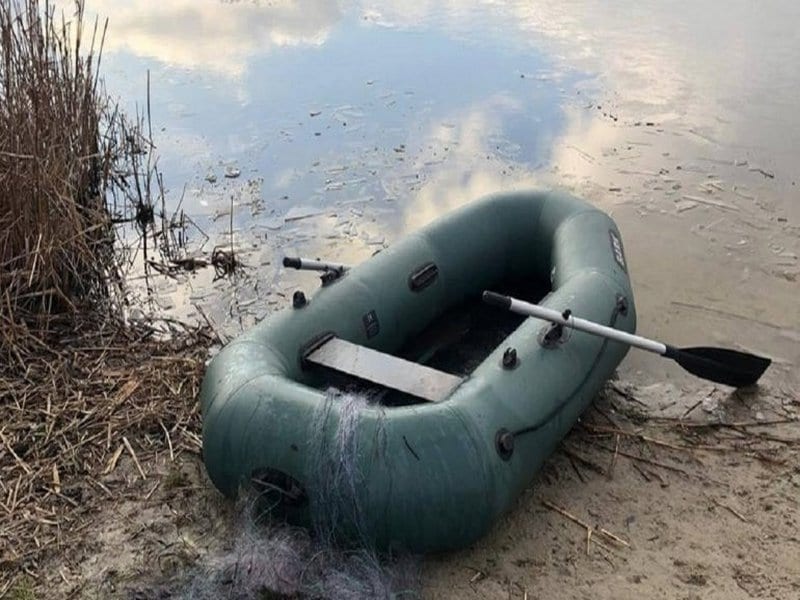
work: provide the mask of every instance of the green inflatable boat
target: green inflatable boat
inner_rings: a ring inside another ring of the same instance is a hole
[[[593,399],[628,351],[625,345],[511,313],[480,301],[485,289],[509,294],[628,332],[635,331],[635,308],[619,230],[607,214],[564,192],[532,191],[492,195],[474,202],[413,233],[353,268],[323,267],[323,286],[308,299],[298,291],[291,306],[274,314],[224,347],[209,365],[202,385],[203,457],[210,479],[226,495],[233,498],[245,488],[256,489],[273,514],[342,541],[355,541],[379,550],[394,549],[418,553],[460,548],[479,539],[512,504]],[[290,266],[313,266],[290,259]]]

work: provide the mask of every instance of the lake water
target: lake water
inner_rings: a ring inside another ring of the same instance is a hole
[[[797,381],[794,367],[800,360],[798,149],[800,145],[797,93],[800,82],[800,4],[789,0],[622,1],[611,3],[594,0],[498,2],[301,1],[229,2],[206,0],[89,0],[87,12],[110,18],[102,69],[109,89],[129,111],[144,105],[149,70],[152,124],[169,207],[180,206],[198,226],[188,232],[190,252],[207,254],[217,244],[233,244],[248,267],[233,286],[229,279],[213,282],[211,270],[159,284],[161,306],[184,315],[196,314],[197,305],[230,336],[286,303],[296,287],[311,292],[318,282],[311,273],[287,273],[279,266],[283,254],[296,254],[352,262],[363,260],[407,231],[483,194],[515,188],[546,185],[565,187],[613,214],[625,239],[640,315],[639,332],[680,345],[725,344],[775,356],[777,385]],[[631,376],[683,378],[667,361],[632,352],[623,369]]]

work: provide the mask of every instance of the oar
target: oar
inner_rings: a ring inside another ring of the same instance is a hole
[[[628,333],[587,320],[574,317],[567,310],[562,314],[557,311],[489,291],[484,291],[483,300],[488,304],[508,309],[517,313],[535,317],[591,334],[603,337],[658,354],[675,361],[689,372],[701,378],[738,388],[755,384],[771,363],[770,359],[730,349],[706,347],[677,348],[673,346]]]
[[[350,268],[348,265],[333,263],[310,259],[295,257],[283,257],[283,266],[289,268],[294,268],[300,270],[312,270],[328,272],[329,271],[342,273]]]
[[[295,257],[283,257],[283,266],[289,268],[294,268],[300,270],[322,271],[321,277],[322,285],[325,286],[341,278],[350,267],[348,265],[333,263],[329,263],[317,260]]]

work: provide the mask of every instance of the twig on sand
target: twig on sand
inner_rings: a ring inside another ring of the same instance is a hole
[[[629,401],[640,405],[645,408],[650,408],[647,404],[641,401],[633,395],[630,391],[623,388],[614,382],[610,382],[609,387],[619,395]]]
[[[776,442],[787,445],[791,445],[800,444],[800,438],[787,438],[766,433],[747,430],[745,427],[740,427],[735,429],[744,433],[747,435],[768,441]]]
[[[470,586],[474,588],[474,584],[480,581],[486,577],[486,573],[477,568],[467,566],[466,569],[474,571],[473,575],[469,581]]]
[[[229,341],[222,331],[215,327],[215,324],[205,312],[199,304],[194,304],[195,307],[219,343],[225,344]]]
[[[601,466],[594,462],[567,446],[563,444],[562,449],[563,453],[572,461],[573,459],[585,467],[601,475],[606,475],[606,470]]]
[[[147,479],[146,475],[132,447],[129,442],[125,436],[123,435],[122,440],[125,447],[131,456],[137,469],[139,472],[143,480]]]
[[[682,414],[681,418],[684,419],[690,415],[696,408],[702,404],[703,400],[704,399],[701,399],[697,401],[691,406]]]
[[[643,457],[624,451],[618,451],[617,453],[632,460],[663,468],[675,472],[679,473],[688,477],[690,474],[685,470],[656,460]],[[597,446],[608,452],[614,452],[609,448],[599,445]]]
[[[145,502],[149,501],[151,497],[156,490],[159,486],[161,482],[157,481],[144,497],[143,500]]]
[[[592,536],[592,528],[590,525],[579,518],[573,515],[564,509],[546,500],[542,500],[542,504],[546,507],[560,514],[575,523],[585,528],[586,534],[586,554],[589,555],[590,551],[590,544]]]
[[[631,545],[628,542],[604,528],[599,528],[599,532],[606,536],[623,546],[628,547]]]
[[[166,441],[167,441],[170,459],[171,462],[174,462],[175,459],[173,447],[169,433],[168,429],[164,425],[162,421],[159,421],[159,424],[165,434]]]
[[[581,472],[578,467],[573,457],[568,454],[567,455],[570,463],[573,469],[578,477],[582,483],[586,483],[586,480]]]
[[[720,201],[715,200],[694,195],[688,195],[687,194],[683,195],[684,199],[696,202],[703,204],[713,206],[725,210],[737,212],[740,210],[737,206],[727,203]]]
[[[587,523],[564,509],[547,500],[542,499],[541,503],[546,507],[558,513],[577,524],[587,529],[591,529],[591,526]]]
[[[711,429],[718,428],[737,428],[763,426],[792,423],[798,423],[798,418],[783,418],[781,419],[776,419],[760,421],[755,420],[732,422],[717,421],[701,422],[693,422],[677,423],[680,427],[687,428],[707,428]],[[659,419],[674,422],[674,419]]]
[[[615,435],[617,439],[616,448],[619,449],[619,437],[623,436],[635,438],[645,442],[675,450],[686,451],[693,451],[699,449],[722,449],[720,448],[705,446],[689,446],[679,445],[652,437],[633,431],[627,431],[620,428],[613,428],[589,424],[583,424],[588,431],[596,433],[606,433]]]
[[[527,600],[528,596],[527,588],[519,583],[518,581],[514,581],[513,584],[519,591],[522,595],[523,600]],[[511,593],[510,589],[508,593]]]
[[[668,487],[669,485],[668,481],[660,474],[656,471],[652,470],[648,470],[649,474],[658,480],[661,487],[664,488]],[[631,464],[636,464],[635,462]]]
[[[607,472],[607,476],[609,480],[613,479],[613,475],[614,471],[617,461],[619,451],[620,441],[620,433],[615,433],[615,449]]]
[[[590,542],[594,541],[597,545],[604,546],[600,541],[593,537],[594,532],[605,536],[616,543],[626,547],[631,546],[628,542],[604,528],[598,526],[593,528],[589,524],[565,509],[547,500],[540,501],[545,507],[558,513],[573,522],[579,525],[585,529],[587,533],[586,542],[586,551],[589,555],[589,550]]]
[[[650,476],[647,473],[647,472],[642,469],[637,463],[633,462],[632,465],[635,470],[639,473],[646,482],[650,482],[651,480]]]
[[[793,445],[800,444],[800,438],[790,438],[778,436],[760,431],[754,431],[749,428],[772,426],[770,425],[791,424],[800,422],[796,417],[780,419],[730,422],[717,421],[703,422],[675,422],[672,419],[666,420],[680,429],[726,429],[742,437],[752,437],[788,445]],[[725,448],[713,446],[692,446],[691,449],[698,449],[721,450]]]
[[[618,454],[631,460],[640,462],[678,473],[687,477],[695,477],[702,480],[707,481],[723,486],[727,486],[727,483],[699,474],[692,474],[685,470],[678,467],[661,462],[656,460],[643,457],[627,452],[619,450]],[[614,449],[609,448],[595,442],[595,446],[609,453],[613,453]]]
[[[670,301],[672,305],[696,310],[714,313],[723,316],[747,321],[755,323],[771,328],[779,330],[787,329],[787,327],[775,323],[728,311],[708,306],[679,301]]]
[[[120,444],[117,449],[111,457],[108,462],[103,474],[110,474],[115,468],[119,458],[124,450],[124,445]]]
[[[748,519],[746,518],[739,512],[730,506],[721,502],[712,496],[708,498],[716,505],[727,510],[743,522],[748,523]]]

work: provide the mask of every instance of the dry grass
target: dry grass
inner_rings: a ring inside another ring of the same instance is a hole
[[[115,222],[108,205],[109,188],[120,182],[121,163],[130,163],[136,139],[106,94],[98,71],[105,28],[95,22],[91,28],[84,25],[82,1],[76,3],[76,14],[57,16],[51,4],[37,0],[0,0],[0,326],[0,356],[23,364],[30,333],[50,329],[50,316],[81,312],[89,306],[93,312],[114,310],[112,301],[122,282],[115,245]]]
[[[177,459],[184,453],[199,453],[199,412],[196,397],[209,340],[200,333],[173,336],[173,341],[158,341],[155,330],[145,327],[123,327],[88,321],[77,321],[73,335],[49,340],[50,348],[30,359],[24,372],[6,364],[0,367],[0,556],[0,597],[18,580],[26,576],[38,582],[43,561],[80,543],[85,535],[83,528],[100,503],[115,498],[128,484],[114,474],[117,464],[132,459],[139,478],[148,478],[148,466],[156,455]],[[150,474],[153,485],[158,480]]]
[[[199,416],[195,397],[210,338],[201,331],[173,326],[167,336],[148,325],[125,323],[122,318],[126,256],[118,242],[119,224],[127,222],[145,238],[156,222],[150,188],[159,185],[142,119],[131,125],[105,93],[99,70],[105,27],[99,23],[85,25],[82,0],[75,2],[75,14],[59,15],[46,0],[0,0],[0,596],[43,586],[41,567],[50,555],[69,552],[81,540],[87,519],[99,503],[118,494],[114,471],[124,455],[141,469],[138,474],[145,479],[152,456],[199,452]]]

